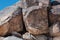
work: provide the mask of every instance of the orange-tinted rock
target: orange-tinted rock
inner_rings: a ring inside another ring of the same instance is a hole
[[[1,26],[0,27],[0,36],[2,36],[6,35],[7,31],[8,33],[9,27],[9,23],[7,23]]]
[[[32,34],[36,35],[46,33],[48,32],[48,21],[47,12],[47,8],[42,7],[44,8],[40,8],[40,6],[33,6],[28,8],[23,10],[23,16],[26,27],[27,31]]]
[[[22,17],[21,13],[20,15],[18,15],[13,18],[8,22],[9,24],[9,31],[10,33],[15,31],[18,32],[23,30],[22,18]]]
[[[22,31],[23,29],[22,19],[22,15],[21,11],[22,13],[21,8],[13,6],[12,6],[10,7],[9,7],[3,10],[0,14],[1,15],[3,15],[1,16],[0,17],[1,17],[0,20],[1,18],[0,23],[0,36],[3,36],[7,34],[7,33],[18,32]],[[1,14],[1,13],[2,13],[3,14]]]

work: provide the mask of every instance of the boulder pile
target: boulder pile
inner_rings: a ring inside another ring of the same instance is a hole
[[[60,5],[59,4],[57,5],[50,5],[49,0],[21,0],[15,4],[4,9],[5,10],[0,11],[0,40],[60,40]],[[58,0],[54,0],[58,2],[60,1]]]

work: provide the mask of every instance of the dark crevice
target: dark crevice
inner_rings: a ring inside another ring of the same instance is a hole
[[[23,31],[20,33],[23,34],[27,32],[26,29],[23,17],[23,14],[21,10],[22,15],[22,19],[23,27]]]

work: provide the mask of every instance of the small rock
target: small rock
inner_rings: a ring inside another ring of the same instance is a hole
[[[23,17],[27,31],[32,34],[36,35],[46,33],[48,32],[48,19],[47,14],[47,10],[46,9],[48,8],[40,8],[40,6],[33,6],[26,9],[23,9]],[[44,10],[43,11],[43,9],[44,9]]]
[[[54,24],[52,24],[54,25],[50,27],[50,32],[51,36],[60,36],[60,23],[58,22]]]
[[[3,39],[4,40],[22,40],[24,39],[13,36],[9,36]]]
[[[38,35],[34,36],[27,32],[27,34],[26,32],[23,36],[24,39],[29,40],[47,40],[47,37],[43,35]]]
[[[28,33],[23,34],[23,36],[22,37],[27,40],[33,40],[33,39],[31,34],[27,32]]]

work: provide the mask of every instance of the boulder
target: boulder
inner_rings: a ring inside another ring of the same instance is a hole
[[[40,7],[43,5],[39,6],[34,6],[24,9],[23,10],[23,17],[27,31],[32,34],[36,35],[41,34],[48,33],[48,21],[47,12],[47,8],[43,7],[44,8]],[[43,11],[43,9],[44,9],[44,10]]]
[[[8,7],[1,11],[0,14],[1,15],[0,18],[1,19],[0,22],[0,36],[3,36],[7,34],[7,33],[18,32],[23,30],[22,17],[22,13],[21,8],[15,6],[12,6]]]

